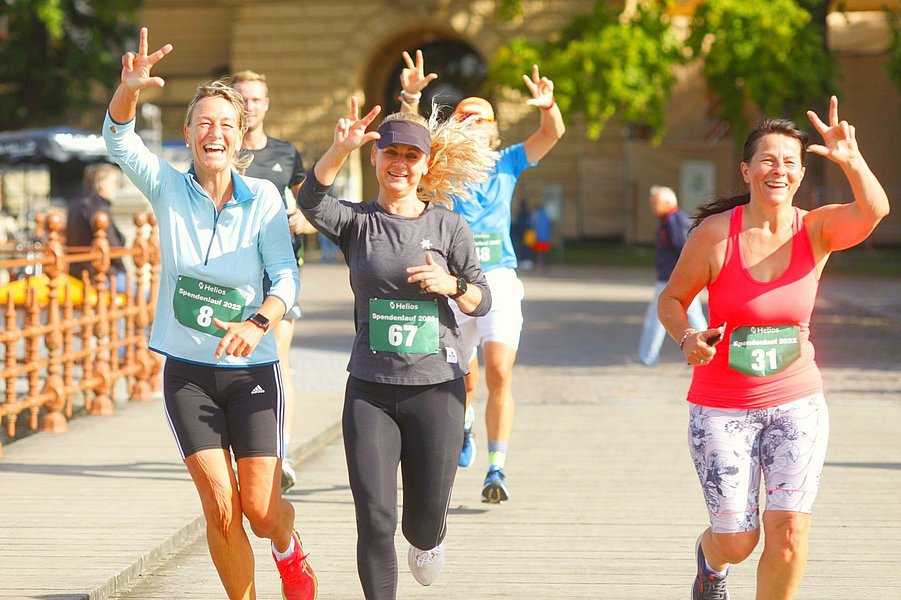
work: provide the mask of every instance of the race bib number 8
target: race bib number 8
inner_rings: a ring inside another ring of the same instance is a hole
[[[419,301],[370,299],[369,336],[371,350],[415,354],[430,354],[437,353],[439,349],[438,301]]]
[[[222,338],[226,332],[213,323],[214,317],[224,321],[236,321],[242,318],[245,307],[245,299],[239,290],[213,284],[185,276],[178,276],[173,302],[174,313],[179,323],[187,327]]]
[[[502,254],[502,247],[501,234],[497,232],[491,232],[489,233],[474,233],[474,238],[478,259],[483,267],[495,265],[501,262]]]
[[[734,329],[730,334],[729,353],[729,367],[741,373],[752,376],[765,376],[779,373],[800,357],[800,331],[798,326],[790,325],[779,325],[775,326],[747,326]]]

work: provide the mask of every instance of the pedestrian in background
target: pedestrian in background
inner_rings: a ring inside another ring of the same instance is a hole
[[[248,127],[242,139],[242,149],[254,158],[245,171],[245,175],[270,180],[281,193],[286,208],[289,212],[289,223],[295,255],[302,261],[303,251],[302,235],[309,226],[301,212],[296,209],[296,195],[305,176],[302,158],[299,152],[291,142],[268,136],[264,129],[264,123],[269,107],[268,85],[265,76],[246,69],[231,76],[231,85],[243,98]],[[281,491],[286,491],[296,484],[296,474],[288,456],[291,430],[296,412],[297,396],[290,359],[290,351],[297,321],[301,316],[300,301],[296,301],[273,328],[280,365],[285,399],[284,440],[284,457],[281,464]],[[272,282],[264,275],[264,289],[268,290]]]
[[[486,316],[476,319],[457,310],[455,315],[469,346],[474,348],[469,360],[469,374],[466,379],[467,407],[464,423],[464,441],[458,464],[465,468],[473,463],[476,450],[472,430],[474,419],[473,403],[479,376],[477,348],[481,344],[486,373],[488,398],[485,417],[488,435],[488,468],[482,490],[482,501],[495,504],[508,500],[510,495],[506,480],[505,464],[515,411],[512,389],[513,368],[523,326],[522,303],[524,288],[516,273],[517,260],[510,234],[513,196],[517,180],[524,170],[537,164],[557,143],[565,131],[562,115],[553,95],[553,81],[541,76],[536,64],[531,75],[522,75],[530,97],[525,104],[539,109],[540,117],[539,128],[524,141],[502,149],[491,177],[486,181],[470,186],[471,199],[454,201],[454,210],[463,215],[475,235],[480,260],[492,291],[492,309]],[[486,150],[501,147],[494,109],[488,101],[479,97],[469,97],[460,101],[455,108],[455,118],[473,123],[479,129],[479,142]],[[401,112],[417,113],[422,90],[438,75],[425,73],[422,53],[417,49],[415,61],[407,52],[402,53],[406,65],[401,74]]]
[[[332,143],[302,187],[298,204],[313,225],[340,246],[349,267],[354,300],[355,339],[351,355],[342,421],[347,465],[357,521],[357,567],[366,600],[392,600],[396,597],[398,569],[394,538],[397,525],[397,474],[399,465],[403,479],[403,534],[409,542],[408,566],[421,585],[431,585],[443,568],[447,513],[462,439],[467,348],[449,306],[456,304],[465,314],[484,315],[491,306],[491,295],[477,258],[473,235],[462,217],[448,209],[454,195],[465,194],[467,183],[485,179],[497,155],[474,142],[470,125],[453,120],[440,124],[413,114],[388,114],[376,131],[366,131],[381,109],[377,106],[361,119],[356,98],[352,98],[350,116],[338,120]],[[354,203],[332,197],[328,192],[348,156],[371,140],[370,160],[380,186],[374,202]]]
[[[318,585],[294,529],[295,509],[280,493],[284,399],[275,340],[266,333],[296,301],[300,282],[281,193],[271,182],[239,175],[248,158],[239,155],[246,124],[242,98],[222,80],[200,85],[188,108],[183,128],[184,139],[192,154],[192,166],[182,173],[151,152],[135,132],[135,116],[141,90],[165,85],[162,79],[151,75],[151,70],[173,47],[168,44],[148,56],[148,30],[140,29],[138,52],[127,52],[122,59],[121,81],[111,100],[102,131],[110,155],[150,202],[158,221],[161,257],[160,292],[148,347],[166,357],[163,378],[164,407],[168,423],[202,502],[210,555],[229,598],[255,598],[254,555],[242,522],[246,516],[255,535],[270,540],[272,552],[282,579],[283,597],[289,600],[314,600]],[[272,282],[267,291],[262,284],[264,270]]]
[[[658,217],[659,221],[655,237],[655,263],[657,275],[653,300],[649,304],[646,310],[638,350],[639,359],[645,366],[654,366],[658,363],[660,351],[667,332],[657,316],[657,304],[659,296],[669,279],[688,236],[691,223],[690,219],[679,207],[676,194],[671,188],[655,185],[650,188],[649,201],[651,212]],[[699,295],[691,301],[687,311],[690,327],[700,330],[706,329],[707,322],[704,316]]]
[[[109,225],[106,230],[107,239],[111,247],[125,247],[124,237],[112,218],[112,202],[118,193],[121,170],[115,165],[103,162],[86,165],[83,175],[83,194],[71,200],[68,205],[66,224],[66,245],[76,247],[90,247],[94,240],[93,218],[99,211],[109,215]],[[125,292],[126,268],[121,258],[113,258],[110,265],[109,276],[115,280],[117,292]],[[96,272],[90,262],[77,262],[69,264],[69,274],[81,279],[83,271],[87,270],[93,283]]]
[[[707,506],[710,524],[695,543],[697,570],[691,596],[696,600],[728,599],[726,581],[730,566],[748,559],[760,540],[759,488],[762,474],[765,483],[764,546],[757,568],[757,599],[790,600],[800,584],[806,567],[812,510],[826,453],[829,425],[821,375],[816,363],[809,328],[821,273],[831,253],[862,243],[890,210],[887,195],[859,151],[854,127],[838,118],[838,99],[831,97],[827,126],[812,110],[806,114],[824,142],[812,145],[795,123],[784,119],[766,119],[746,138],[740,170],[750,193],[714,201],[700,207],[695,227],[658,302],[660,319],[694,369],[687,399],[689,403],[689,447]],[[792,205],[803,178],[807,153],[826,157],[843,169],[855,201],[845,204],[829,204],[807,211]],[[706,285],[711,322],[723,324],[699,331],[689,325],[686,307]]]

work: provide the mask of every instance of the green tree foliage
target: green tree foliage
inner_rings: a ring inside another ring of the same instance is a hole
[[[109,91],[118,79],[118,68],[125,40],[135,34],[134,14],[141,0],[0,0],[0,130],[59,124],[81,113],[91,105],[91,98],[99,86]]]
[[[698,5],[687,42],[694,56],[703,60],[703,71],[708,87],[719,99],[721,116],[732,124],[736,139],[742,140],[747,129],[747,109],[754,107],[764,115],[794,117],[800,123],[806,122],[805,111],[834,92],[833,80],[834,64],[825,47],[822,30],[811,22],[811,13],[794,0],[768,0],[764,2],[750,2],[746,0],[707,0]],[[818,3],[806,0],[808,7]]]
[[[640,2],[636,11],[628,20],[622,20],[610,10],[606,2],[599,0],[591,13],[577,16],[555,39],[535,43],[519,36],[497,51],[489,69],[489,83],[515,89],[522,89],[521,75],[531,73],[532,64],[538,64],[542,74],[554,80],[556,101],[564,112],[577,112],[584,115],[589,138],[596,139],[607,122],[615,115],[627,122],[648,125],[656,141],[662,137],[665,118],[665,103],[674,80],[673,67],[682,61],[678,39],[672,31],[662,3],[653,1]]]
[[[887,13],[892,32],[892,41],[889,50],[889,57],[886,68],[892,81],[898,90],[901,91],[901,11],[898,10]]]

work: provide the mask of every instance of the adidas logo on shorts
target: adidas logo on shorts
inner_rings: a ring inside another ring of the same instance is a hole
[[[265,393],[265,391],[260,385],[256,385],[254,389],[251,391],[251,395]]]

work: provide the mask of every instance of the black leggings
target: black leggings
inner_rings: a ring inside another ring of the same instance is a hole
[[[353,494],[357,524],[357,567],[366,600],[392,600],[396,597],[398,568],[394,540],[397,523],[397,469],[400,462],[403,481],[403,535],[410,543],[420,549],[430,549],[442,542],[446,533],[446,517],[463,437],[465,386],[462,378],[434,385],[414,386],[373,383],[350,376],[347,381],[343,419],[343,431],[350,486]]]

